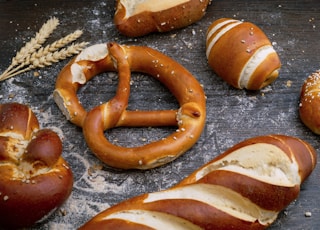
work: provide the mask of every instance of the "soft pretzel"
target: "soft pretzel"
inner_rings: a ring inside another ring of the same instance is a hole
[[[297,138],[281,135],[269,135],[250,138],[234,146],[194,172],[174,187],[158,192],[144,194],[122,202],[105,210],[94,217],[82,226],[79,230],[96,229],[112,229],[120,226],[121,230],[132,229],[217,229],[221,230],[238,229],[263,229],[270,225],[277,217],[278,213],[298,197],[301,183],[310,175],[317,162],[315,150],[307,143]]]
[[[299,112],[300,118],[305,125],[313,132],[316,134],[320,134],[320,106],[319,108],[320,102],[320,70],[318,70],[309,76],[308,76],[303,85],[301,90],[300,99]]]
[[[62,144],[58,135],[54,132],[48,129],[39,129],[39,124],[37,119],[29,107],[16,103],[0,104],[0,206],[0,228],[11,229],[29,227],[47,216],[60,206],[69,196],[71,192],[73,184],[73,178],[72,173],[66,161],[61,157],[62,149]]]
[[[116,26],[121,33],[127,36],[134,37],[142,36],[154,32],[165,32],[185,27],[199,20],[204,16],[207,7],[211,0],[178,0],[174,1],[170,0],[160,0],[162,1],[154,0],[117,0],[114,21]]]
[[[226,18],[221,18],[221,19],[214,21],[209,27],[207,31],[206,44],[206,55],[210,66],[221,78],[234,87],[240,89],[245,88],[249,90],[258,90],[272,83],[278,76],[281,65],[280,60],[270,41],[262,30],[255,25],[249,22],[243,22],[238,20]]]
[[[70,121],[83,128],[83,133],[89,147],[95,155],[107,164],[114,167],[127,169],[131,168],[146,169],[159,166],[175,159],[193,146],[200,136],[204,127],[206,112],[205,97],[202,87],[189,71],[169,57],[151,48],[138,46],[121,46],[115,43],[109,43],[108,45],[102,44],[89,47],[64,68],[58,77],[54,94],[55,101]],[[130,70],[149,74],[164,84],[174,95],[180,104],[180,108],[176,110],[142,111],[132,111],[126,110],[130,91]],[[178,126],[177,131],[165,138],[142,146],[130,148],[112,145],[104,135],[104,130],[120,126]],[[80,103],[76,94],[79,87],[84,84],[95,75],[105,71],[119,71],[119,82],[116,95],[108,102],[94,108],[87,113]]]

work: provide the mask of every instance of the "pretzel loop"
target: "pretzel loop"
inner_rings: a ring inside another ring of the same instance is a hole
[[[182,66],[163,54],[148,47],[130,46],[121,46],[115,43],[110,43],[106,45],[97,45],[89,47],[68,64],[61,72],[57,79],[54,99],[62,111],[71,122],[83,128],[83,133],[89,147],[94,154],[105,163],[114,167],[128,169],[132,168],[143,169],[153,168],[172,161],[192,147],[201,135],[205,122],[206,111],[205,106],[205,96],[202,88],[197,80]],[[131,71],[141,72],[152,76],[165,85],[174,94],[181,108],[174,110],[134,111],[126,110],[130,93],[130,79]],[[138,127],[163,126],[177,126],[178,130],[164,139],[141,146],[135,147],[124,147],[114,145],[108,141],[104,134],[105,130],[121,126]],[[77,98],[77,90],[93,77],[104,71],[117,71],[119,79],[116,95],[109,101],[94,108],[87,113]]]

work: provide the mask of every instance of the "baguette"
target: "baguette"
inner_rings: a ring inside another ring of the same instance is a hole
[[[270,135],[251,138],[237,144],[199,169],[194,172],[175,186],[163,191],[141,195],[120,203],[102,212],[83,225],[80,229],[84,230],[101,228],[110,229],[115,226],[121,226],[121,229],[215,229],[264,229],[277,219],[277,214],[299,196],[300,186],[310,174],[315,167],[317,160],[316,152],[309,144],[297,138],[281,135]]]

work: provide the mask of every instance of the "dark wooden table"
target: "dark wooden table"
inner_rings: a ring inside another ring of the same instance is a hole
[[[68,60],[63,61],[52,66],[36,70],[40,75],[35,78],[33,70],[0,83],[0,91],[1,103],[16,101],[30,106],[36,114],[42,127],[52,128],[63,138],[64,156],[71,166],[75,180],[73,192],[67,202],[52,217],[34,229],[75,229],[104,209],[125,199],[142,193],[156,191],[170,187],[196,169],[234,144],[252,136],[279,133],[299,137],[309,142],[319,151],[319,137],[307,129],[299,120],[298,111],[300,89],[306,77],[320,67],[319,43],[320,37],[320,2],[316,0],[255,1],[233,0],[214,0],[208,8],[207,13],[202,20],[186,28],[163,34],[154,34],[135,39],[120,35],[113,25],[114,1],[109,0],[96,0],[64,1],[60,0],[40,1],[0,0],[0,72],[4,71],[17,51],[29,40],[47,19],[54,16],[60,20],[60,25],[49,40],[59,38],[78,29],[82,29],[84,33],[79,41],[87,41],[93,44],[114,41],[124,44],[146,45],[156,49],[173,58],[189,69],[204,87],[207,97],[207,123],[202,136],[193,148],[175,161],[162,167],[145,171],[132,170],[128,171],[111,168],[101,163],[87,148],[81,130],[66,120],[54,102],[52,95],[56,76]],[[273,84],[260,91],[252,92],[232,88],[215,75],[208,66],[205,54],[205,31],[214,20],[222,17],[229,17],[246,20],[254,23],[264,30],[272,42],[282,61],[280,76]],[[318,167],[302,186],[300,197],[282,212],[270,229],[318,229],[320,225],[320,168]],[[158,82],[145,75],[134,73],[133,78],[129,109],[176,108],[177,104],[173,96]],[[114,94],[117,84],[117,75],[113,73],[104,73],[94,79],[83,87],[79,93],[80,100],[87,109],[110,99]],[[119,128],[106,132],[109,138],[124,146],[143,144],[146,139],[156,139],[173,132],[172,128]],[[312,212],[312,217],[306,217],[305,212]]]

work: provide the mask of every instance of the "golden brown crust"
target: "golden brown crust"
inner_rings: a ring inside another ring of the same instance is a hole
[[[240,89],[245,88],[251,90],[258,90],[272,83],[278,76],[278,71],[281,65],[278,55],[274,50],[270,41],[261,29],[255,25],[249,22],[244,22],[237,20],[226,18],[222,18],[213,22],[209,27],[207,31],[206,50],[209,65],[217,74],[219,76],[232,86]]]
[[[95,61],[83,60],[78,61],[75,59],[71,60],[61,71],[58,76],[56,81],[55,88],[56,88],[53,94],[55,100],[61,110],[67,118],[69,120],[74,124],[81,127],[87,112],[83,107],[79,101],[76,95],[79,88],[93,77],[102,72],[107,71],[115,71],[114,66],[109,55],[99,61]],[[72,74],[71,69],[72,65],[77,62],[82,68],[82,70],[86,78],[85,82],[80,83],[72,78]],[[64,77],[68,75],[70,77]]]
[[[299,194],[300,186],[298,185],[290,187],[282,187],[260,181],[245,175],[240,174],[236,174],[233,172],[222,170],[217,170],[207,175],[200,180],[195,183],[207,183],[219,185],[229,188],[254,202],[256,204],[263,209],[281,211],[285,207],[291,203]],[[278,202],[273,202],[276,200]],[[229,179],[232,178],[232,180]]]
[[[174,187],[158,192],[145,194],[129,199],[107,209],[94,217],[79,229],[88,229],[97,225],[105,227],[109,226],[109,222],[120,219],[129,223],[134,222],[140,224],[144,223],[149,227],[160,228],[168,224],[183,223],[191,229],[230,229],[266,229],[277,217],[278,213],[298,197],[301,183],[310,175],[316,164],[316,151],[307,143],[298,138],[281,135],[269,135],[256,137],[248,139],[235,145],[222,154],[195,171]],[[151,219],[150,214],[159,221],[154,222],[146,221],[147,216]],[[166,216],[159,215],[160,212]]]
[[[100,222],[96,222],[92,224],[85,229],[89,230],[106,229],[112,229],[131,230],[138,230],[136,229],[143,230],[154,230],[154,228],[152,228],[145,226],[141,224],[138,224],[118,219],[114,219],[110,220],[104,220]]]
[[[69,64],[60,74],[57,80],[55,92],[55,99],[61,110],[65,112],[70,121],[83,128],[83,133],[89,147],[95,155],[108,165],[120,168],[130,168],[147,169],[162,165],[175,159],[192,147],[201,135],[205,123],[206,111],[206,105],[204,91],[199,83],[192,74],[174,60],[155,50],[147,47],[131,46],[121,46],[115,43],[89,47],[84,53],[101,53],[100,50],[108,46],[103,56],[94,61],[81,59],[82,54]],[[130,91],[130,76],[132,70],[150,75],[164,84],[176,98],[180,105],[179,109],[174,110],[144,111],[128,111],[127,108]],[[79,101],[76,93],[80,85],[77,81],[72,83],[72,79],[80,79],[83,74],[84,83],[92,78],[94,74],[106,71],[118,71],[119,77],[119,82],[116,94],[111,100],[86,112]],[[164,139],[141,146],[132,148],[116,146],[110,143],[104,135],[104,130],[121,126],[142,126],[146,127],[155,126],[178,126],[177,131]],[[84,71],[72,71],[79,69]],[[94,59],[94,55],[89,56]]]
[[[299,166],[299,176],[302,182],[307,178],[315,167],[317,162],[317,154],[314,148],[307,142],[303,141],[300,139],[284,135],[278,135],[273,135],[261,136],[253,138],[250,138],[239,143],[233,146],[215,158],[214,161],[220,160],[227,156],[231,153],[240,148],[244,146],[251,145],[259,143],[268,143],[273,145],[279,148],[288,156],[291,161],[295,161]],[[179,184],[194,183],[196,180],[196,171],[188,177]],[[204,167],[211,164],[213,162],[210,162],[203,166]]]
[[[307,77],[301,89],[299,109],[299,114],[302,121],[310,130],[316,134],[320,134],[320,95],[320,87],[319,89],[320,81],[320,70],[317,70],[316,72]]]
[[[117,28],[121,33],[127,36],[134,37],[142,36],[154,32],[165,32],[185,27],[199,20],[204,16],[207,7],[210,2],[209,0],[198,1],[200,0],[171,1],[165,0],[160,2],[156,0],[137,1],[117,0],[116,12],[114,17],[114,21]],[[135,12],[137,8],[143,8]],[[165,4],[158,4],[163,3]]]
[[[48,129],[39,130],[39,125],[37,120],[31,109],[24,105],[16,103],[0,104],[0,140],[1,149],[0,158],[0,217],[0,226],[6,228],[16,228],[29,227],[48,215],[60,206],[69,196],[71,192],[73,183],[73,178],[72,173],[66,161],[61,157],[62,151],[62,144],[58,135],[52,131]]]
[[[0,104],[0,134],[13,132],[18,135],[21,135],[22,138],[29,139],[31,138],[33,132],[37,130],[39,128],[39,124],[37,119],[33,113],[31,112],[29,108],[25,106],[21,106],[20,104],[16,103],[13,103],[9,104]],[[21,117],[26,119],[20,119]]]

